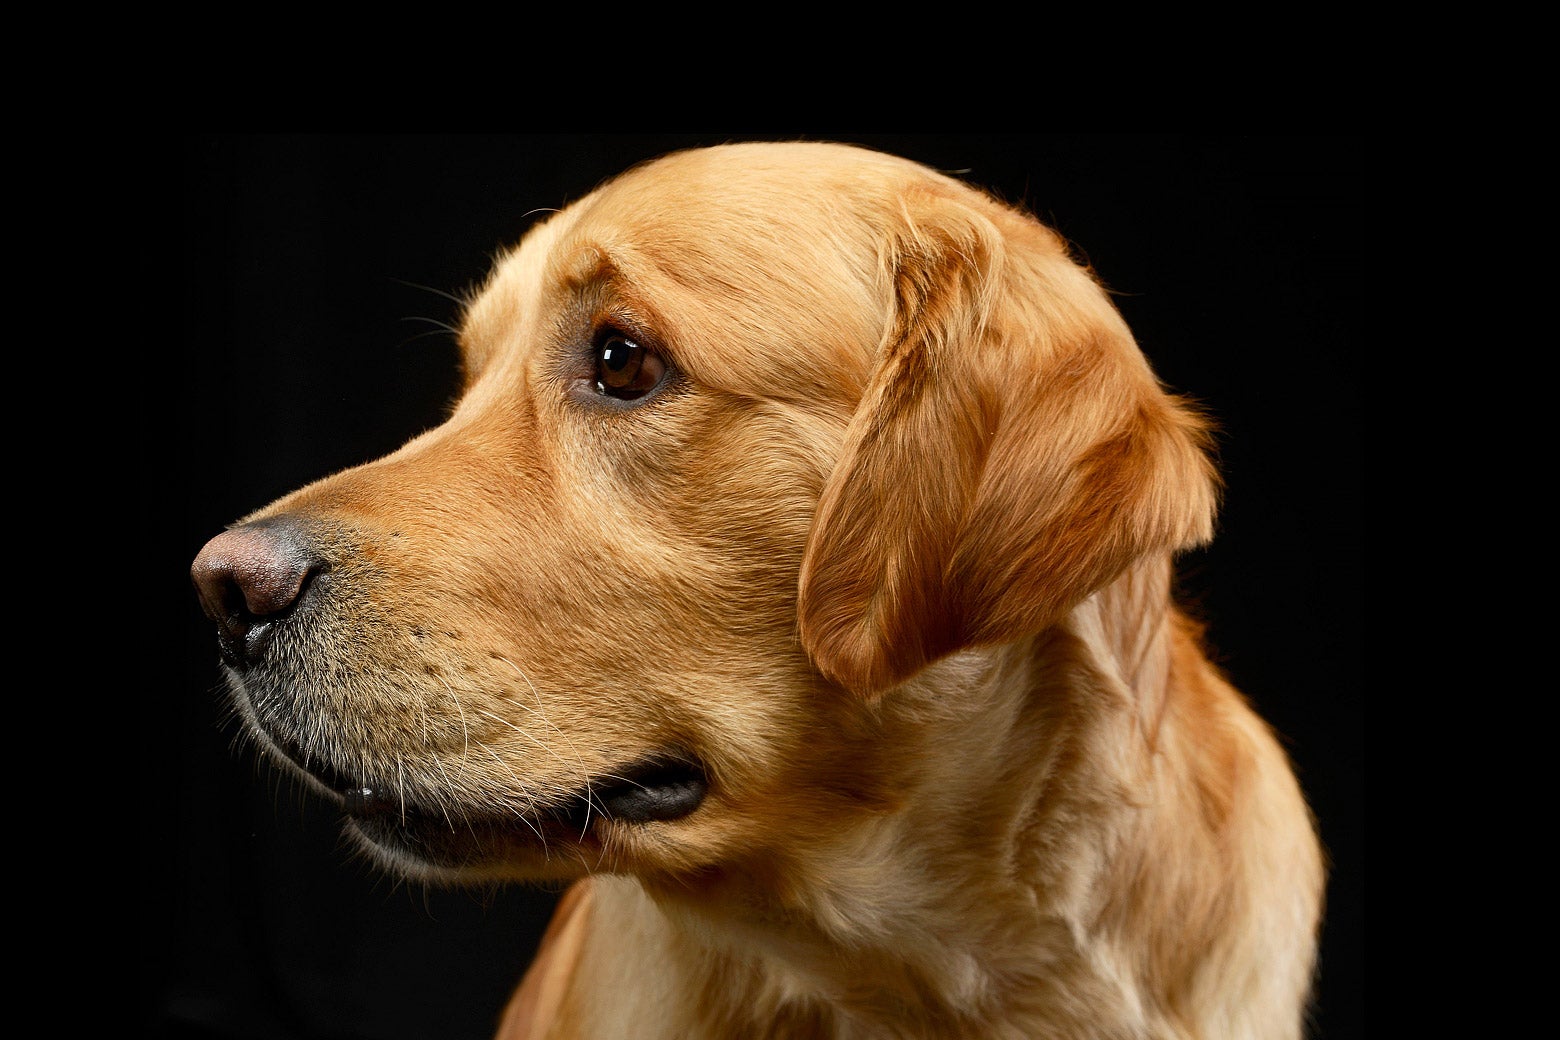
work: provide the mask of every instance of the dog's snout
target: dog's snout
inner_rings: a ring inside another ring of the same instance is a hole
[[[198,554],[190,571],[204,613],[217,625],[219,645],[224,659],[234,667],[261,661],[274,633],[274,624],[291,611],[303,595],[312,577],[324,568],[324,562],[299,524],[289,517],[279,517],[237,527],[213,537]]]

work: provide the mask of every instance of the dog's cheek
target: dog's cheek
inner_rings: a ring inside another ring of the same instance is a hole
[[[723,645],[742,631],[781,625],[794,624],[794,579],[825,466],[802,448],[782,411],[701,385],[688,387],[627,414],[565,416],[553,448],[557,466],[558,511],[554,519],[570,540],[557,552],[559,564],[575,571],[585,601],[624,582],[633,590],[627,614],[641,619],[648,636],[673,635],[678,643]]]
[[[618,650],[584,662],[578,680],[601,682],[613,704],[634,703],[643,731],[673,735],[706,761],[716,782],[707,811],[677,827],[678,849],[736,849],[777,832],[776,813],[800,830],[864,806],[878,812],[891,795],[859,779],[874,745],[871,724],[839,716],[862,709],[824,684],[801,647],[796,630],[796,590],[800,564],[819,494],[843,435],[844,417],[829,420],[780,406],[705,392],[682,403],[675,435],[652,428],[630,443],[621,442],[567,486],[572,497],[567,510],[585,538],[574,554],[581,574],[590,578],[569,613],[585,618],[581,641]]]
[[[822,680],[797,634],[797,580],[819,497],[839,454],[849,417],[696,386],[639,422],[613,421],[567,427],[558,442],[557,514],[570,543],[553,549],[573,572],[563,585],[532,582],[505,616],[536,618],[548,634],[531,651],[552,655],[565,644],[576,652],[543,668],[555,700],[581,706],[562,727],[575,741],[622,740],[629,749],[672,743],[704,760],[714,782],[704,810],[674,827],[638,831],[623,854],[672,864],[689,855],[707,862],[776,843],[778,834],[807,842],[855,815],[892,811],[898,796],[893,763],[881,760],[883,717]],[[516,655],[527,654],[525,632],[518,631]]]

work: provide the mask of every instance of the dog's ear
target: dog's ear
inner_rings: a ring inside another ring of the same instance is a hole
[[[964,199],[930,193],[906,202],[904,225],[883,252],[883,279],[891,287],[892,315],[872,375],[848,430],[842,455],[825,486],[800,571],[800,637],[821,672],[844,687],[872,697],[948,653],[1037,633],[1145,554],[1188,547],[1210,538],[1217,493],[1206,421],[1162,389],[1120,316],[1091,275],[1073,262],[1058,235],[1007,209],[982,212]]]

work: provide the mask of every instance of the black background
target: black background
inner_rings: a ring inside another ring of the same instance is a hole
[[[455,321],[453,294],[481,280],[495,251],[518,241],[539,207],[561,206],[627,165],[674,148],[749,137],[854,140],[955,172],[1031,209],[1073,241],[1108,286],[1162,379],[1208,406],[1221,424],[1221,463],[1228,483],[1217,542],[1183,560],[1183,590],[1207,619],[1224,667],[1287,741],[1334,862],[1316,1013],[1316,1036],[1338,1039],[1362,1034],[1364,963],[1364,736],[1361,555],[1364,539],[1360,241],[1363,146],[1356,137],[970,134],[922,135],[787,131],[753,134],[425,136],[190,136],[176,142],[177,256],[159,284],[175,286],[174,400],[145,419],[142,586],[154,596],[141,621],[144,669],[160,693],[141,706],[140,891],[142,1033],[162,1037],[406,1040],[483,1038],[526,963],[555,897],[523,888],[482,895],[397,884],[353,857],[339,843],[333,814],[236,748],[219,697],[216,647],[188,586],[188,561],[225,524],[304,482],[384,453],[438,420],[457,387],[453,339],[435,324]]]

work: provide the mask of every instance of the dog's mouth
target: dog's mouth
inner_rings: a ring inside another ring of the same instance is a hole
[[[584,831],[593,818],[636,824],[677,820],[692,814],[702,802],[709,786],[707,774],[689,755],[673,754],[648,757],[586,785],[580,792],[559,802],[542,805],[528,814],[541,822],[570,824]],[[409,812],[427,815],[427,811],[408,807],[392,788],[377,788],[343,780],[333,772],[330,785],[341,797],[345,811],[353,817],[402,816]]]
[[[692,815],[704,801],[710,785],[707,771],[695,756],[678,750],[644,756],[589,781],[576,792],[540,802],[524,811],[500,811],[479,807],[432,807],[407,799],[398,786],[366,783],[315,759],[294,744],[269,735],[272,748],[323,788],[338,797],[350,827],[403,862],[406,855],[429,866],[456,868],[476,866],[519,845],[543,849],[565,843],[586,841],[597,828],[616,824],[632,826],[677,821]]]

